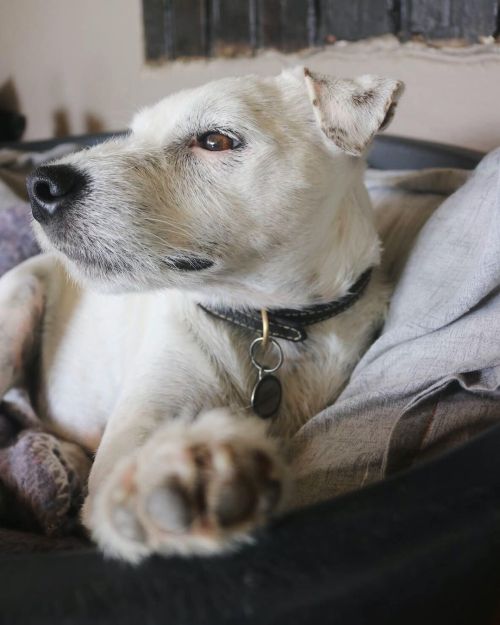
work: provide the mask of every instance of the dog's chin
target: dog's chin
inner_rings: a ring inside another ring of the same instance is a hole
[[[119,294],[132,293],[150,290],[144,287],[141,288],[137,283],[132,283],[128,277],[116,275],[112,276],[102,274],[93,268],[83,267],[67,259],[63,263],[69,276],[78,284],[83,288],[105,294]]]
[[[143,271],[124,266],[118,263],[114,264],[108,260],[102,259],[93,259],[88,256],[65,252],[52,248],[52,253],[58,258],[72,280],[81,286],[101,293],[112,294],[138,293],[171,288],[184,288],[173,271],[161,272]]]
[[[175,254],[162,258],[158,257],[156,262],[147,262],[148,268],[139,261],[134,264],[130,258],[114,258],[97,250],[87,249],[72,245],[58,239],[54,240],[36,223],[34,229],[37,240],[42,250],[57,257],[71,278],[81,286],[105,293],[123,293],[144,292],[167,288],[190,289],[203,285],[207,277],[206,272],[214,266],[214,261],[197,255]]]
[[[115,293],[144,290],[130,280],[130,272],[127,273],[115,263],[103,256],[99,257],[75,247],[66,245],[59,240],[53,241],[39,224],[34,223],[33,227],[37,241],[42,250],[55,256],[66,270],[70,278],[82,286],[88,287],[101,292]]]
[[[54,254],[63,266],[71,279],[83,287],[89,288],[96,291],[108,293],[118,293],[139,290],[131,286],[115,269],[99,263],[93,263],[86,259],[84,260],[68,254],[53,247],[50,251]]]

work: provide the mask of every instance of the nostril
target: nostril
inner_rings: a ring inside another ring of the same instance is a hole
[[[59,199],[64,194],[58,193],[56,189],[51,188],[51,184],[46,181],[37,181],[33,186],[33,192],[36,198],[40,201],[46,203],[50,203]]]

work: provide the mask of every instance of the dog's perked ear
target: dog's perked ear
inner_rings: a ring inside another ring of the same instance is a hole
[[[360,156],[378,131],[387,127],[393,117],[397,102],[404,89],[404,84],[400,81],[372,75],[364,75],[354,79],[341,79],[311,71],[304,67],[305,80],[315,115],[325,135],[339,148],[348,154],[355,156]]]

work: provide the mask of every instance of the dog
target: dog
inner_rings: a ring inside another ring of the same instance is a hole
[[[379,267],[381,251],[369,198],[363,183],[364,155],[375,134],[389,124],[403,89],[401,81],[365,75],[351,81],[296,67],[270,79],[253,76],[224,79],[170,96],[136,115],[128,134],[37,168],[27,180],[36,236],[45,253],[14,268],[0,280],[0,398],[11,388],[28,387],[36,411],[57,435],[96,453],[82,515],[83,523],[106,554],[134,563],[152,554],[214,554],[251,541],[256,529],[289,508],[293,495],[293,477],[288,469],[287,442],[309,418],[335,400],[383,321],[390,293]]]

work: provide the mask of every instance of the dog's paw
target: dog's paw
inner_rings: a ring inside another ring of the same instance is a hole
[[[155,435],[132,457],[122,461],[86,504],[84,518],[94,537],[105,552],[130,561],[137,561],[152,553],[210,554],[227,550],[242,542],[250,540],[251,532],[264,523],[277,509],[282,499],[284,487],[284,466],[274,443],[266,436],[264,426],[250,418],[229,416],[226,411],[210,411],[193,424],[171,424]]]

